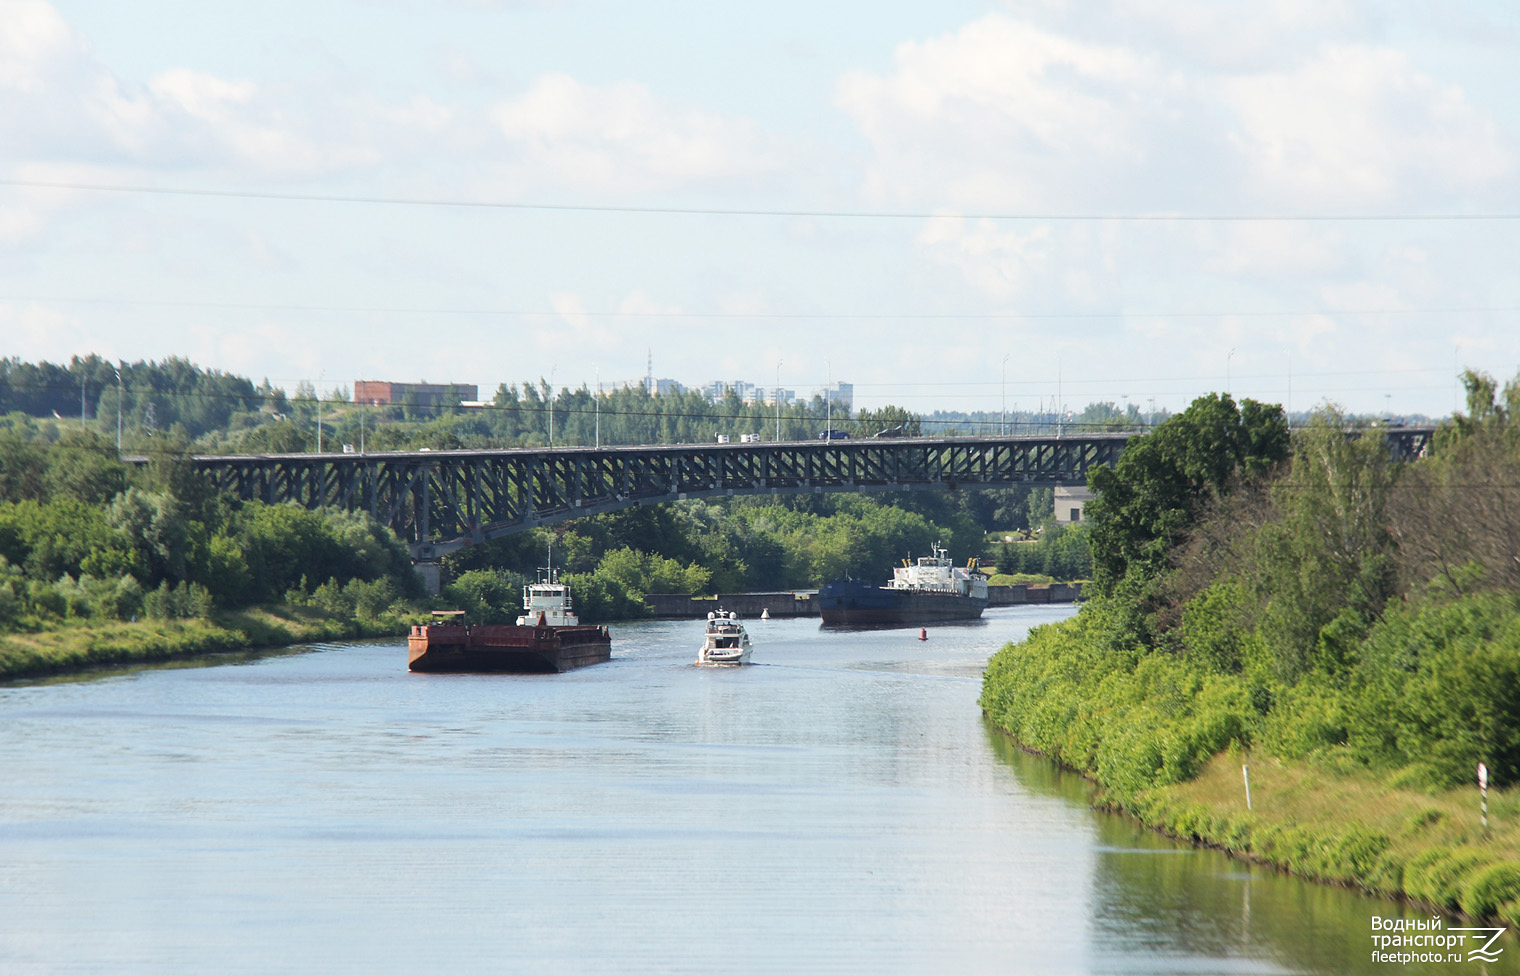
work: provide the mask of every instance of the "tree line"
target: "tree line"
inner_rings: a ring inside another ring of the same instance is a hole
[[[215,607],[230,609],[260,603],[316,603],[348,615],[380,616],[401,600],[421,595],[407,550],[392,532],[361,513],[308,511],[294,506],[244,502],[213,492],[200,476],[176,457],[159,457],[143,469],[119,462],[113,444],[88,432],[68,431],[57,443],[21,436],[14,428],[0,431],[0,630],[37,630],[63,622],[111,619],[204,617]]]
[[[641,384],[594,389],[587,385],[553,387],[546,379],[501,384],[484,406],[466,407],[457,400],[424,406],[414,398],[395,404],[358,404],[342,385],[323,392],[304,380],[293,391],[197,365],[183,358],[117,363],[93,355],[73,358],[66,364],[0,359],[0,417],[14,412],[34,418],[78,419],[81,425],[135,453],[184,449],[202,453],[299,453],[343,448],[378,450],[528,447],[713,442],[718,436],[795,440],[816,438],[826,425],[857,438],[888,432],[903,435],[1052,434],[1058,431],[1140,430],[1157,415],[1109,403],[1087,404],[1080,412],[1045,409],[1004,412],[936,412],[925,416],[894,405],[857,411],[819,396],[780,406],[742,400],[732,391],[715,401],[697,390],[654,396]]]
[[[1090,473],[1091,601],[1077,617],[995,657],[985,679],[983,703],[989,714],[1023,741],[1093,773],[1121,799],[1192,777],[1212,755],[1233,745],[1282,757],[1350,764],[1406,786],[1439,790],[1469,779],[1480,760],[1505,784],[1520,782],[1520,562],[1520,379],[1500,387],[1486,375],[1468,372],[1468,409],[1438,431],[1430,457],[1407,463],[1393,461],[1378,425],[1358,425],[1329,407],[1291,437],[1281,407],[1212,394],[1130,444],[1117,464]]]

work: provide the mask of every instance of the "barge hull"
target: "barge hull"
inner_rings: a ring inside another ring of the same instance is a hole
[[[828,583],[817,596],[822,625],[871,626],[884,627],[913,625],[922,623],[979,619],[989,602],[986,598],[946,593],[908,592],[856,582]]]
[[[542,627],[500,625],[469,627],[454,625],[414,626],[408,639],[410,671],[431,673],[556,673],[604,662],[610,659],[610,634],[605,628],[596,626]]]

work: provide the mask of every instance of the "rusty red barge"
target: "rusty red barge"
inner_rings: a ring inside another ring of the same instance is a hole
[[[436,624],[412,627],[408,640],[410,670],[418,672],[490,672],[557,673],[610,660],[611,633],[604,626],[580,625],[572,610],[570,589],[550,569],[536,582],[524,587],[524,612],[515,625]]]

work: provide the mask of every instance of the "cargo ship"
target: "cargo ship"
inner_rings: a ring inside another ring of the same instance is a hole
[[[931,622],[979,619],[988,603],[987,583],[974,569],[974,558],[964,568],[954,566],[943,548],[936,545],[931,556],[903,561],[903,565],[894,569],[894,576],[884,587],[853,580],[834,581],[823,586],[816,597],[823,625],[898,626]]]
[[[442,623],[412,627],[408,638],[409,670],[417,672],[490,672],[557,673],[610,660],[610,632],[603,626],[581,625],[571,608],[570,585],[560,582],[552,569],[543,571],[538,581],[523,587],[524,612],[514,625],[475,625]]]

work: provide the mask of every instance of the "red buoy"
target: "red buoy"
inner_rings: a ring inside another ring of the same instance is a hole
[[[927,641],[927,635],[926,628],[921,628],[919,638],[920,641]]]

